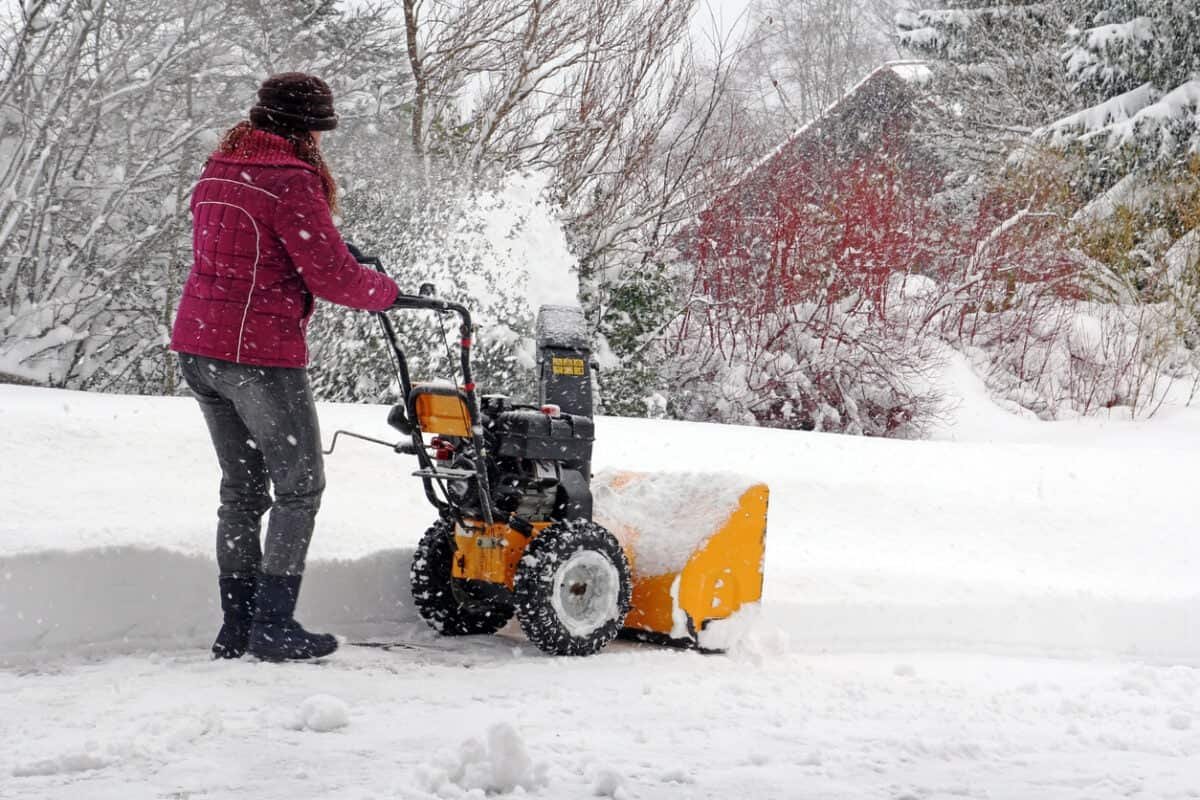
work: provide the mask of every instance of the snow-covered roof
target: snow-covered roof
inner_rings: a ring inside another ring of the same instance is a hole
[[[797,128],[790,136],[771,151],[760,158],[740,175],[732,184],[729,191],[735,190],[759,170],[800,141],[821,128],[822,124],[831,118],[838,117],[847,104],[867,87],[873,85],[882,79],[889,80],[899,79],[904,85],[923,86],[932,79],[932,71],[927,60],[899,60],[885,63],[871,72],[825,109],[821,114]]]

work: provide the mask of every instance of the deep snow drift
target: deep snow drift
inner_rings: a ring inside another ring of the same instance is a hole
[[[198,411],[191,400],[104,396],[0,386],[0,665],[0,797],[452,797],[504,793],[554,797],[891,797],[1200,797],[1200,544],[1194,462],[1200,449],[1200,414],[1171,408],[1154,420],[1038,423],[1007,416],[980,398],[968,375],[957,376],[963,405],[938,442],[897,442],[693,424],[599,419],[596,468],[738,473],[771,485],[764,605],[730,655],[710,657],[619,643],[592,659],[551,659],[534,651],[513,627],[496,637],[440,641],[415,620],[407,594],[408,553],[432,518],[407,458],[352,440],[327,459],[328,481],[299,615],[306,623],[352,637],[415,640],[420,649],[346,649],[317,666],[208,662],[205,652],[217,620],[212,555],[216,470]],[[325,440],[340,427],[391,439],[381,407],[323,405]]]

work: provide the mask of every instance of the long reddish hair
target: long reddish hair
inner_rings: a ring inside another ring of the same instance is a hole
[[[339,209],[338,204],[336,183],[315,139],[311,132],[271,127],[257,127],[248,121],[242,121],[229,130],[222,139],[217,150],[226,155],[233,155],[245,137],[254,130],[263,130],[286,139],[292,144],[294,153],[298,158],[316,169],[322,183],[322,187],[332,212],[336,213]]]

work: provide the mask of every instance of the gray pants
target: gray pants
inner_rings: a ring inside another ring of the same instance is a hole
[[[252,575],[260,571],[274,575],[301,575],[325,483],[316,407],[304,368],[257,367],[180,353],[181,373],[199,402],[208,427],[222,473],[217,532],[217,560],[221,575]],[[260,542],[261,517],[270,508],[265,547]],[[274,502],[268,491],[268,480],[274,489]]]

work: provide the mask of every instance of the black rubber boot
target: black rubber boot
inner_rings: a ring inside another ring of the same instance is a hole
[[[339,645],[333,635],[308,633],[293,617],[302,577],[298,575],[278,575],[258,574],[255,600],[256,608],[249,638],[249,652],[262,659],[271,661],[298,660],[317,658],[333,653]]]
[[[213,658],[233,659],[239,658],[246,652],[254,613],[255,577],[251,575],[233,575],[219,576],[219,586],[221,605],[224,615],[223,624],[212,646]]]

